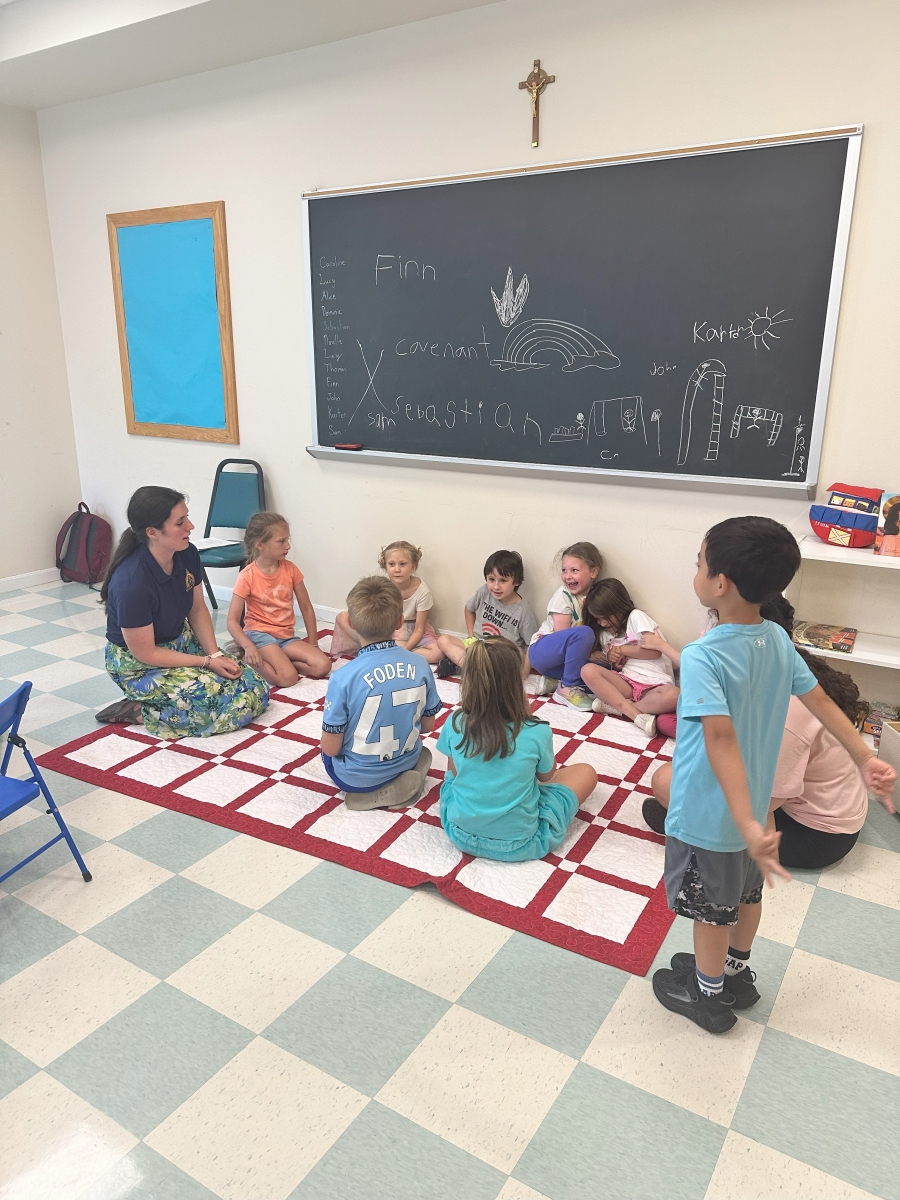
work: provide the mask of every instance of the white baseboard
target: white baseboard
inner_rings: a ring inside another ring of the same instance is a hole
[[[58,571],[54,566],[0,579],[0,593],[8,592],[55,582],[63,583]]]

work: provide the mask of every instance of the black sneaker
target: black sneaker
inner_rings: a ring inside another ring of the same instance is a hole
[[[439,663],[437,669],[437,678],[444,680],[450,678],[458,674],[458,667],[450,659],[445,657]]]
[[[648,797],[642,802],[642,815],[645,822],[653,832],[664,836],[667,811],[654,797]]]
[[[738,1022],[731,1008],[723,1003],[720,998],[708,996],[700,992],[695,972],[683,973],[661,968],[654,973],[652,983],[654,993],[662,1005],[671,1011],[684,1015],[706,1031],[716,1034],[727,1032]]]
[[[722,1002],[738,1010],[749,1009],[762,998],[755,986],[756,974],[746,967],[736,975],[726,975],[722,997]],[[696,970],[695,955],[687,953],[678,953],[671,958],[671,968],[677,973],[693,972]],[[730,995],[732,999],[725,998]]]

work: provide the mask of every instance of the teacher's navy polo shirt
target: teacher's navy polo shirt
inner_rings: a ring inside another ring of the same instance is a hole
[[[122,628],[142,628],[152,623],[155,643],[167,642],[179,636],[192,606],[194,588],[202,581],[202,569],[198,550],[190,544],[187,549],[174,553],[172,575],[166,574],[146,546],[142,546],[122,562],[110,579],[107,603],[107,640],[121,647],[126,646]]]

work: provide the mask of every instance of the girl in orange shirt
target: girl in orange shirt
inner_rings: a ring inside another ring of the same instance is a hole
[[[246,527],[244,541],[249,561],[235,583],[227,620],[228,631],[243,654],[243,660],[275,687],[286,688],[298,682],[299,673],[315,678],[325,678],[331,670],[331,660],[318,646],[318,634],[315,614],[301,571],[286,559],[291,547],[290,531],[287,521],[277,512],[254,513]],[[295,633],[294,606],[295,595],[307,630],[305,642]]]

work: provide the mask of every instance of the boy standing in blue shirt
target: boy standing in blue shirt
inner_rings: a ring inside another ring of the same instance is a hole
[[[654,994],[666,1008],[684,1015],[711,1033],[724,1033],[736,1023],[733,1008],[748,1008],[760,998],[747,962],[761,915],[762,885],[774,875],[791,878],[778,862],[779,833],[766,821],[790,696],[795,695],[852,756],[871,791],[887,795],[897,774],[872,754],[846,716],[828,698],[780,625],[761,619],[759,605],[785,589],[801,564],[798,543],[785,527],[766,517],[741,517],[723,521],[708,532],[700,550],[694,589],[703,606],[717,610],[720,624],[682,650],[678,730],[666,827],[665,885],[670,908],[694,922],[694,955],[675,954],[670,969],[657,970],[653,977]]]
[[[409,805],[421,796],[432,758],[430,750],[421,746],[420,733],[429,733],[442,706],[428,662],[421,656],[397,647],[392,635],[402,622],[402,598],[395,584],[382,576],[364,577],[351,591],[346,602],[349,622],[363,645],[356,658],[330,677],[325,700],[321,749],[326,772],[336,785],[345,791],[347,807],[358,810]]]

